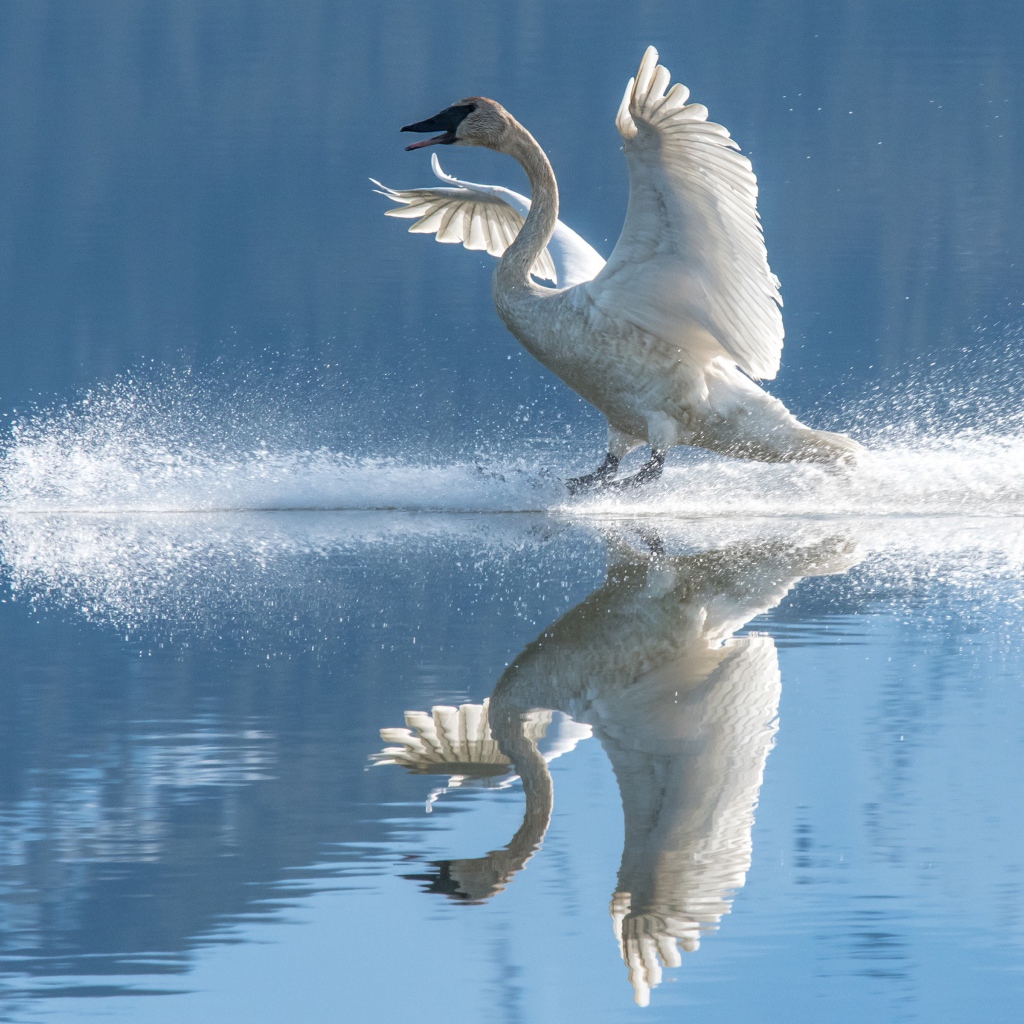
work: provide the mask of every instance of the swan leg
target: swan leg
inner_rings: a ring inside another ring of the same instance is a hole
[[[565,484],[570,494],[576,494],[597,487],[606,485],[609,480],[617,471],[620,461],[620,457],[608,451],[602,464],[592,473],[576,478],[566,479]]]
[[[651,457],[636,473],[610,483],[607,486],[620,490],[626,490],[638,487],[661,478],[667,452],[667,448],[652,448]]]

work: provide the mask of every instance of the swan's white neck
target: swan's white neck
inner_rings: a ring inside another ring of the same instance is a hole
[[[553,170],[542,148],[528,131],[514,120],[501,151],[515,158],[525,170],[531,186],[531,207],[525,222],[517,237],[504,254],[494,274],[494,289],[496,293],[506,293],[525,287],[533,287],[530,278],[530,270],[550,240],[558,220],[559,205],[557,185]]]

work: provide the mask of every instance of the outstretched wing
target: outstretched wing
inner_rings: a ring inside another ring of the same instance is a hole
[[[610,315],[622,317],[663,340],[686,344],[695,323],[744,371],[755,378],[773,378],[778,371],[784,336],[778,278],[770,272],[757,206],[757,182],[750,165],[724,127],[707,120],[708,110],[700,104],[686,104],[690,92],[681,83],[670,87],[670,72],[658,64],[657,50],[648,47],[635,79],[630,80],[616,119],[628,161],[630,185],[629,203],[623,231],[605,268],[587,288],[598,307]]]
[[[386,211],[386,216],[415,220],[408,230],[412,233],[434,234],[438,243],[460,243],[469,250],[483,250],[499,258],[517,236],[525,221],[525,215],[517,211],[506,199],[490,190],[485,191],[465,186],[393,190],[372,179],[381,195],[401,205]],[[539,256],[531,272],[536,276],[557,283],[557,274],[549,252],[545,250]]]
[[[446,243],[461,243],[470,250],[484,250],[499,258],[518,234],[530,209],[530,201],[518,193],[504,187],[461,181],[444,173],[434,153],[431,162],[433,173],[449,187],[402,190],[393,190],[374,181],[380,193],[400,205],[385,215],[416,220],[409,232],[434,234],[438,241]],[[604,260],[586,241],[559,220],[548,246],[535,263],[532,274],[561,286],[570,286],[592,280],[604,266]]]

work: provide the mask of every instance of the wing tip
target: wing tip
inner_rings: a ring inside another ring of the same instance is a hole
[[[456,184],[456,179],[443,171],[437,154],[435,152],[431,154],[430,163],[431,169],[436,178],[449,184]]]
[[[778,348],[769,358],[760,360],[751,364],[748,372],[753,379],[766,381],[775,380],[781,368],[781,360],[783,341],[781,337],[778,341]]]
[[[641,61],[637,74],[638,79],[646,67],[656,67],[659,60],[659,52],[653,44],[649,44],[646,48]]]
[[[615,120],[616,126],[624,139],[628,141],[637,134],[637,128],[633,116],[643,104],[644,99],[658,69],[659,52],[653,45],[647,45],[636,73],[628,82]]]
[[[630,106],[636,79],[632,76],[627,83],[626,88],[615,119],[615,124],[624,140],[628,140],[637,134],[637,129],[630,113]]]
[[[394,190],[375,179],[371,177],[368,179],[375,187],[372,192],[403,206],[408,204],[410,200]],[[385,211],[385,215],[393,215],[396,211],[392,209]]]
[[[658,51],[653,45],[649,45],[645,51],[635,77],[635,82],[632,99],[634,103],[642,103],[646,100],[652,85],[657,78],[659,69],[669,75],[667,69],[660,68]]]

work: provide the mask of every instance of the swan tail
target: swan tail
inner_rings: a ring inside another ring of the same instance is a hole
[[[866,449],[856,441],[844,434],[808,428],[801,428],[798,435],[800,443],[792,456],[792,461],[806,461],[819,463],[852,466],[866,453]]]
[[[866,453],[866,449],[856,441],[842,434],[808,428],[800,424],[788,424],[761,432],[738,436],[734,434],[727,439],[715,439],[705,436],[698,439],[696,443],[711,450],[736,458],[775,463],[804,462],[847,467],[853,466]]]

